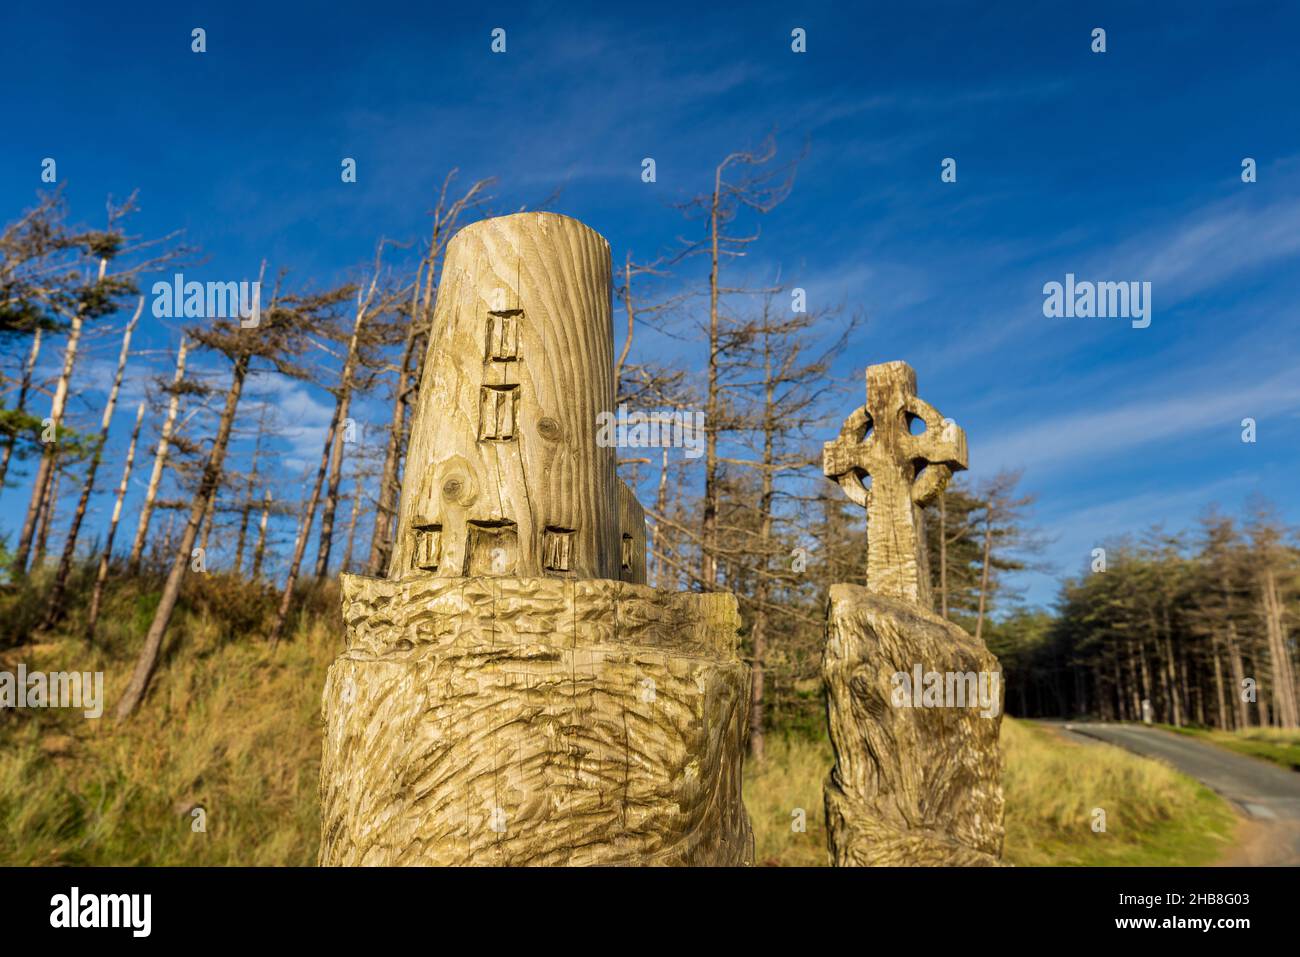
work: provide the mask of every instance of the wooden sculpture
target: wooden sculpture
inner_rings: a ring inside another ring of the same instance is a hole
[[[996,864],[1001,854],[1003,805],[999,746],[1002,692],[998,662],[982,643],[932,611],[922,507],[941,492],[954,471],[967,468],[965,433],[916,396],[916,374],[906,363],[892,362],[867,368],[867,404],[848,417],[838,439],[824,445],[823,472],[869,512],[866,587],[841,583],[831,586],[823,667],[835,764],[824,787],[831,861],[838,866]]]
[[[549,213],[523,213],[483,221],[463,229],[448,246],[411,433],[394,552],[387,579],[343,575],[347,651],[330,668],[324,698],[321,864],[750,864],[753,837],[740,795],[750,670],[737,656],[739,618],[734,595],[666,592],[645,586],[645,515],[631,490],[616,477],[616,449],[598,444],[598,415],[614,409],[610,247],[600,235],[573,219]]]

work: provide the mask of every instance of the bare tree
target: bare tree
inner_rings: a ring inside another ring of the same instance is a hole
[[[991,573],[994,566],[995,544],[1008,553],[1037,547],[1023,522],[1024,512],[1034,503],[1034,496],[1015,492],[1021,476],[1019,472],[1003,472],[993,477],[976,496],[983,502],[981,572],[975,634],[976,640],[981,639],[992,586]],[[1003,568],[1010,569],[1021,567],[1009,556],[1003,560]]]
[[[34,478],[31,498],[21,531],[14,561],[15,572],[25,571],[37,521],[46,499],[50,493],[57,440],[46,443]],[[64,351],[63,367],[54,392],[48,421],[56,433],[63,421],[69,390],[69,385],[75,365],[85,318],[83,309],[77,309],[71,314],[68,336]],[[103,282],[107,271],[108,257],[100,257],[98,271],[98,282]]]
[[[340,427],[328,452],[330,458],[328,481],[324,503],[314,578],[320,581],[327,575],[332,545],[336,511],[339,501],[345,445],[353,441],[353,425],[349,416],[354,392],[367,392],[373,385],[377,374],[368,371],[381,365],[372,352],[392,337],[402,317],[392,315],[395,306],[401,301],[403,292],[381,287],[383,250],[386,243],[382,239],[377,246],[373,269],[369,283],[357,291],[355,315],[337,384],[331,391],[335,398]]]
[[[138,406],[134,425],[127,451],[121,478],[116,492],[113,510],[103,550],[99,561],[85,628],[85,637],[88,642],[93,642],[102,603],[103,594],[109,571],[113,545],[134,460],[137,443],[146,407],[146,401],[142,399]]]
[[[269,642],[274,648],[282,635],[291,605],[301,566],[335,445],[338,439],[351,390],[351,379],[361,334],[379,277],[380,261],[377,253],[374,276],[368,289],[345,287],[335,293],[334,298],[341,301],[344,296],[356,295],[356,311],[348,353],[340,379],[346,386],[335,391],[335,405],[327,428],[320,461],[295,543],[289,569],[269,634]],[[324,328],[322,323],[314,332]]]
[[[144,300],[142,295],[138,300],[136,309],[125,329],[115,374],[102,413],[99,432],[95,440],[78,502],[65,541],[59,565],[50,592],[43,627],[52,627],[64,614],[63,600],[74,557],[79,531],[85,516],[107,440],[129,354],[131,338],[143,310]]]
[[[254,552],[251,573],[251,577],[255,582],[260,576],[265,555],[266,545],[267,528],[272,506],[272,494],[269,488],[264,490],[263,501],[259,524],[258,537]]]
[[[137,575],[141,563],[149,527],[155,506],[179,409],[184,379],[188,342],[183,334],[178,348],[175,372],[168,393],[168,404],[155,453],[153,464],[128,561],[129,571]]]
[[[44,329],[39,326],[34,329],[32,343],[21,376],[17,400],[14,410],[18,415],[25,415],[27,399],[32,388],[33,374],[40,351]],[[10,463],[15,451],[18,431],[22,423],[16,421],[8,428],[3,451],[0,455],[0,494],[2,494]]]
[[[761,317],[747,325],[748,335],[738,357],[750,407],[743,413],[750,452],[744,457],[721,457],[726,464],[752,470],[757,476],[757,503],[747,494],[729,504],[730,526],[719,528],[730,547],[717,546],[716,554],[732,568],[730,579],[749,583],[741,598],[748,612],[752,663],[750,715],[750,750],[755,760],[762,761],[765,752],[767,657],[770,640],[792,634],[805,616],[791,593],[801,576],[780,568],[796,537],[788,534],[803,514],[807,504],[790,482],[807,473],[813,459],[813,432],[821,423],[820,402],[839,386],[830,375],[831,362],[858,324],[857,316],[841,326],[838,337],[815,354],[815,333],[827,314],[793,309],[789,315],[781,315],[774,305],[774,293],[764,296]],[[806,568],[806,554],[800,562],[797,551],[791,567]]]
[[[32,568],[44,567],[50,528],[52,527],[55,510],[55,503],[59,500],[58,486],[66,468],[65,456],[60,451],[52,457],[50,470],[47,474],[42,496],[38,508],[38,528],[35,538],[35,551],[32,563]]]
[[[68,337],[65,345],[62,369],[55,388],[48,420],[57,440],[45,444],[33,484],[32,494],[15,553],[13,567],[18,574],[26,569],[42,501],[50,485],[58,434],[64,420],[71,380],[77,359],[84,325],[88,321],[117,312],[124,297],[138,293],[134,279],[143,272],[155,269],[182,254],[180,249],[147,259],[142,259],[120,269],[110,276],[108,270],[109,263],[168,239],[126,245],[127,238],[121,228],[122,221],[134,209],[135,199],[133,195],[122,205],[107,204],[108,226],[104,232],[88,232],[76,238],[76,244],[97,262],[95,278],[70,289],[65,287],[47,295],[45,305],[68,321]]]
[[[269,407],[267,403],[263,402],[258,413],[258,424],[251,463],[244,490],[243,500],[239,508],[239,527],[235,552],[234,569],[236,574],[240,573],[243,563],[250,514],[254,508],[254,492],[260,477],[258,467],[266,431],[267,414]]]
[[[338,299],[337,295],[291,297],[282,303],[277,290],[255,326],[246,328],[226,319],[210,320],[208,325],[190,328],[190,335],[200,345],[225,356],[232,364],[231,378],[215,436],[207,454],[200,483],[189,506],[189,516],[176,549],[156,611],[125,692],[114,712],[119,721],[136,711],[149,685],[191,560],[201,521],[222,478],[225,457],[244,385],[254,361],[264,362],[280,373],[301,379],[307,374],[291,361],[305,350],[309,335],[319,326],[321,311],[328,311]]]
[[[738,293],[753,293],[759,290],[729,287],[721,279],[724,263],[744,256],[759,234],[739,235],[729,231],[743,210],[764,214],[774,209],[791,193],[797,161],[771,167],[776,155],[776,140],[769,136],[757,150],[732,152],[715,167],[712,190],[693,199],[682,207],[687,215],[702,214],[707,224],[705,239],[690,248],[707,252],[709,264],[707,287],[708,302],[706,386],[705,395],[705,467],[704,496],[701,520],[700,581],[706,590],[718,586],[718,522],[721,487],[721,464],[718,451],[719,436],[734,425],[723,420],[728,411],[722,369],[726,350],[738,340],[728,327],[723,304],[725,297]],[[731,171],[741,172],[737,179],[727,179]]]

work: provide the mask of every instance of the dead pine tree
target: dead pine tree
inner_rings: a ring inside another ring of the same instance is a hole
[[[1024,566],[1011,557],[1011,553],[1038,548],[1035,536],[1026,529],[1023,521],[1024,513],[1034,503],[1034,495],[1017,494],[1016,488],[1020,479],[1020,472],[1003,472],[993,477],[978,495],[984,504],[981,520],[982,550],[978,605],[974,638],[981,640],[993,585],[992,574],[994,570],[1018,570]]]
[[[174,250],[121,267],[110,275],[108,265],[168,239],[140,242],[129,245],[121,223],[134,209],[135,199],[132,195],[122,206],[108,205],[108,222],[105,231],[85,233],[77,239],[82,255],[96,263],[94,279],[85,281],[71,290],[66,289],[49,305],[52,310],[68,321],[68,330],[61,371],[56,384],[47,421],[56,434],[56,441],[45,444],[34,478],[31,497],[13,559],[13,568],[16,574],[25,574],[42,502],[50,492],[57,434],[63,423],[83,331],[87,322],[118,312],[125,298],[139,293],[134,280],[142,273],[157,269],[183,254],[184,250]]]
[[[44,330],[40,325],[34,329],[32,343],[21,375],[18,394],[14,409],[10,410],[14,417],[24,416],[26,421],[21,420],[6,424],[8,433],[5,440],[3,451],[0,455],[0,494],[2,494],[10,463],[14,454],[19,430],[23,424],[35,427],[36,421],[27,414],[27,401],[33,385],[33,375],[39,355]]]
[[[356,295],[355,310],[346,353],[336,387],[330,390],[335,402],[324,440],[320,462],[306,502],[303,516],[295,542],[286,579],[269,633],[270,644],[274,647],[282,636],[291,606],[310,534],[328,477],[330,501],[328,514],[323,516],[320,549],[316,569],[317,580],[321,579],[328,564],[329,542],[332,535],[343,446],[350,423],[346,421],[358,364],[362,359],[362,350],[367,343],[366,324],[372,317],[372,309],[381,313],[387,310],[388,296],[375,297],[381,278],[383,243],[382,239],[378,246],[371,280],[365,287],[346,287],[338,292],[342,295]],[[321,333],[327,337],[332,333],[323,327]]]
[[[163,474],[183,392],[188,344],[186,337],[182,335],[178,350],[175,370],[170,387],[166,389],[168,396],[167,409],[156,448],[153,463],[128,560],[128,568],[131,574],[138,574]]]
[[[108,577],[114,540],[121,516],[124,500],[133,466],[137,443],[147,403],[143,400],[138,405],[136,417],[128,448],[120,481],[116,492],[113,510],[103,549],[98,565],[86,622],[85,636],[86,642],[93,642],[100,612],[105,585]]]
[[[209,500],[200,525],[198,552],[203,556],[203,570],[207,570],[208,561],[206,557],[209,550],[209,538],[214,526],[217,502],[221,492],[221,485],[220,483]]]
[[[305,505],[303,516],[295,542],[286,579],[268,636],[271,646],[275,648],[283,634],[316,512],[320,502],[335,444],[340,437],[345,407],[342,391],[338,391],[324,440],[320,462]],[[364,324],[369,297],[357,287],[346,286],[327,294],[331,305],[357,295],[357,306],[353,337],[354,342]],[[313,325],[312,332],[317,335],[325,334],[331,320],[321,315]],[[345,365],[342,376],[349,379],[352,373],[349,361]],[[379,266],[376,262],[376,283]]]
[[[79,531],[84,520],[107,440],[129,354],[131,339],[144,307],[144,297],[140,296],[135,311],[125,328],[115,374],[102,413],[99,431],[95,439],[77,505],[69,528],[66,534],[62,554],[50,592],[42,628],[47,630],[62,618],[66,610],[63,605],[68,579],[71,573]]]
[[[651,299],[635,291],[635,280],[644,277],[662,280],[672,276],[668,268],[690,252],[682,252],[675,260],[666,260],[662,257],[650,263],[635,263],[629,250],[622,271],[622,280],[614,291],[614,298],[622,302],[626,318],[625,340],[615,364],[614,375],[617,393],[616,405],[645,405],[664,400],[669,393],[681,394],[686,372],[655,364],[629,362],[637,329],[643,326],[673,339],[677,336],[668,329],[665,317],[677,310],[692,297],[689,291],[670,296]]]
[[[52,491],[57,439],[45,443],[33,481],[31,498],[20,534],[13,564],[15,573],[25,573],[38,520]],[[70,315],[62,368],[52,399],[47,423],[56,433],[63,421],[69,393],[69,386],[75,366],[86,316],[85,309],[77,308]],[[99,260],[97,283],[102,283],[105,278],[109,259],[103,255]]]
[[[353,504],[350,515],[344,553],[340,568],[341,572],[346,573],[350,572],[353,554],[356,527],[364,494],[364,485],[361,476],[358,472],[354,479],[354,487]]]
[[[67,468],[66,453],[61,449],[51,457],[51,468],[47,477],[38,510],[37,527],[31,569],[44,568],[50,530],[53,524],[55,505],[59,500],[58,488]]]
[[[245,486],[243,500],[239,508],[239,528],[237,536],[234,564],[234,573],[239,574],[242,569],[247,540],[248,525],[251,513],[255,507],[254,492],[260,478],[258,468],[266,432],[267,413],[269,409],[268,403],[262,402],[258,417],[258,424],[251,463]]]
[[[752,669],[749,732],[750,756],[761,763],[765,754],[765,741],[768,643],[772,637],[793,634],[797,618],[806,618],[788,594],[806,566],[806,555],[801,562],[797,553],[787,569],[783,567],[795,536],[785,533],[798,523],[805,505],[788,481],[807,471],[814,454],[815,431],[822,423],[820,402],[838,386],[830,375],[832,359],[841,352],[860,321],[856,316],[842,325],[834,341],[817,348],[815,330],[824,324],[825,313],[809,311],[792,295],[789,315],[775,308],[776,293],[765,295],[761,314],[751,325],[740,355],[748,401],[745,436],[749,451],[744,457],[722,457],[724,463],[756,472],[758,492],[756,503],[747,496],[728,511],[740,513],[736,528],[727,530],[735,546],[727,559],[744,568],[740,576],[753,583],[741,600],[748,608]]]
[[[353,573],[357,542],[357,533],[361,515],[365,504],[373,501],[367,491],[378,476],[382,463],[378,456],[380,449],[376,446],[363,446],[353,460],[351,477],[354,484],[351,513],[348,523],[345,548],[340,570],[347,573]]]
[[[329,467],[314,574],[316,581],[323,581],[327,574],[332,550],[336,511],[339,504],[345,446],[357,444],[356,426],[350,416],[354,394],[368,392],[374,385],[382,365],[376,351],[398,336],[404,315],[393,312],[403,299],[403,291],[380,285],[383,278],[382,259],[385,243],[382,239],[378,245],[369,282],[357,291],[355,313],[336,386],[330,390],[336,401],[340,426],[336,431],[333,445],[329,450]]]
[[[649,413],[666,428],[671,428],[670,412],[688,413],[699,405],[687,385],[685,371],[656,363],[630,361],[638,328],[644,327],[670,338],[678,337],[668,326],[667,317],[691,297],[689,292],[667,297],[654,297],[636,289],[638,279],[664,279],[671,275],[667,268],[678,261],[661,258],[651,263],[636,263],[628,250],[621,272],[621,281],[614,291],[614,298],[622,303],[626,318],[626,334],[615,365],[616,407],[628,407]],[[648,511],[648,546],[647,575],[652,571],[655,587],[664,587],[667,580],[668,532],[660,518],[666,514],[668,474],[670,470],[669,447],[665,444],[658,457],[659,472],[654,507]],[[644,464],[654,464],[652,460],[644,459]],[[636,488],[635,475],[630,482]]]
[[[66,208],[61,189],[43,195],[37,205],[0,230],[0,331],[11,337],[31,335],[32,341],[21,373],[16,406],[0,410],[0,423],[5,437],[0,462],[0,490],[3,486],[12,460],[28,451],[19,439],[31,439],[31,451],[43,457],[49,451],[39,437],[46,431],[41,416],[31,414],[29,403],[34,391],[46,391],[34,378],[43,343],[50,337],[72,329],[67,317],[94,307],[94,297],[83,274],[85,264],[102,233],[75,230],[65,225]],[[42,503],[48,492],[49,475],[39,483]]]
[[[84,435],[67,430],[54,431],[51,426],[50,433],[59,435],[57,441],[51,438],[49,443],[58,445],[52,459],[53,465],[48,477],[38,512],[35,538],[30,570],[46,567],[47,546],[51,531],[54,526],[57,507],[61,502],[60,485],[72,480],[76,467],[93,453],[93,446]]]
[[[700,527],[700,583],[707,590],[716,588],[719,580],[718,525],[722,478],[718,448],[720,436],[731,428],[731,424],[723,421],[727,412],[726,388],[722,368],[727,351],[737,340],[726,312],[725,300],[733,294],[762,292],[726,286],[722,270],[727,263],[745,255],[759,234],[740,235],[730,231],[744,210],[759,214],[770,212],[788,197],[792,188],[798,160],[771,166],[777,153],[775,139],[769,136],[757,150],[732,152],[715,167],[712,189],[679,207],[688,218],[702,217],[707,225],[704,238],[690,245],[690,250],[708,255],[706,353],[704,497]],[[740,172],[736,179],[728,178],[732,172]]]
[[[253,555],[250,577],[254,581],[259,580],[266,550],[267,529],[272,506],[272,493],[268,487],[264,492],[258,531],[258,536]]]
[[[198,345],[224,357],[231,365],[231,376],[214,437],[206,455],[200,480],[188,508],[188,518],[174,552],[153,620],[146,635],[127,686],[114,711],[118,721],[129,717],[141,703],[157,666],[163,643],[185,578],[191,567],[192,555],[204,515],[222,479],[226,454],[246,379],[256,364],[295,378],[305,378],[305,372],[292,361],[306,350],[309,335],[317,330],[321,313],[333,305],[331,298],[305,296],[280,299],[277,288],[268,307],[255,312],[256,320],[249,326],[227,319],[208,320],[204,325],[191,327],[188,333]]]

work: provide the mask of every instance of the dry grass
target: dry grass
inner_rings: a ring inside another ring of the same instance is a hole
[[[1205,864],[1217,858],[1226,847],[1236,819],[1224,803],[1206,789],[1163,764],[1138,757],[1116,748],[1076,744],[1037,726],[1005,718],[1002,727],[1006,805],[1004,859],[1016,865],[1112,865]],[[756,856],[759,863],[792,866],[819,866],[827,864],[821,785],[833,761],[828,741],[778,737],[770,742],[764,766],[746,765],[745,800],[755,832]],[[792,831],[792,809],[803,807],[807,813],[807,832]],[[1095,808],[1105,810],[1105,832],[1096,832],[1092,828]]]
[[[342,647],[336,589],[312,597],[289,639],[273,652],[258,635],[263,595],[241,596],[231,583],[212,580],[188,597],[171,633],[151,691],[140,713],[124,725],[63,710],[0,710],[0,864],[131,865],[314,865],[318,843],[319,703],[326,668]],[[1007,806],[1006,859],[1016,864],[1199,864],[1217,857],[1231,831],[1233,816],[1214,795],[1166,767],[1103,745],[1078,745],[1037,727],[1007,719],[1003,725]],[[773,735],[764,764],[748,763],[743,786],[761,864],[826,865],[822,784],[832,762],[828,741]],[[157,596],[132,585],[113,595],[110,616],[95,648],[69,636],[0,653],[0,668],[105,672],[107,715],[122,689]],[[1106,809],[1106,832],[1092,832],[1093,808]],[[196,805],[206,812],[206,832],[192,830]]]
[[[1004,719],[1002,736],[1006,803],[1006,860],[1021,865],[1199,865],[1211,862],[1227,848],[1236,820],[1230,809],[1214,793],[1162,763],[1142,758],[1109,745],[1077,743],[1044,728]],[[1097,810],[1104,811],[1105,832],[1092,830]]]
[[[76,712],[51,709],[0,712],[0,863],[87,865],[314,865],[318,839],[318,782],[320,755],[320,694],[326,668],[340,649],[338,629],[320,620],[303,625],[274,652],[260,639],[231,640],[206,611],[182,614],[168,638],[172,653],[165,656],[143,709],[123,726],[108,716],[129,676],[131,662],[126,645],[110,635],[105,647],[89,648],[78,639],[65,638],[0,654],[7,670],[23,660],[30,670],[105,671],[106,717],[89,721]],[[196,805],[206,814],[206,832],[194,831]]]
[[[774,735],[768,738],[764,763],[747,762],[744,777],[744,800],[755,835],[756,862],[767,865],[802,866],[824,866],[828,864],[822,786],[832,764],[832,753],[828,739],[812,740]],[[800,816],[805,830],[795,829]]]

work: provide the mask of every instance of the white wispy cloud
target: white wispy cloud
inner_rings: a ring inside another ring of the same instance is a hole
[[[278,470],[288,476],[295,476],[304,469],[318,465],[330,419],[333,413],[333,400],[328,394],[314,394],[303,383],[278,373],[264,372],[250,377],[249,392],[255,393],[273,409],[274,419],[267,429],[281,445],[273,464],[269,463],[263,468]]]
[[[1241,382],[1217,388],[1188,388],[1166,398],[1125,396],[1120,403],[1103,410],[1053,416],[1034,425],[996,437],[984,444],[979,458],[992,469],[1024,467],[1039,477],[1044,471],[1082,460],[1097,460],[1135,449],[1201,432],[1215,422],[1225,429],[1236,428],[1243,417],[1300,413],[1300,378],[1287,369],[1261,381]]]

